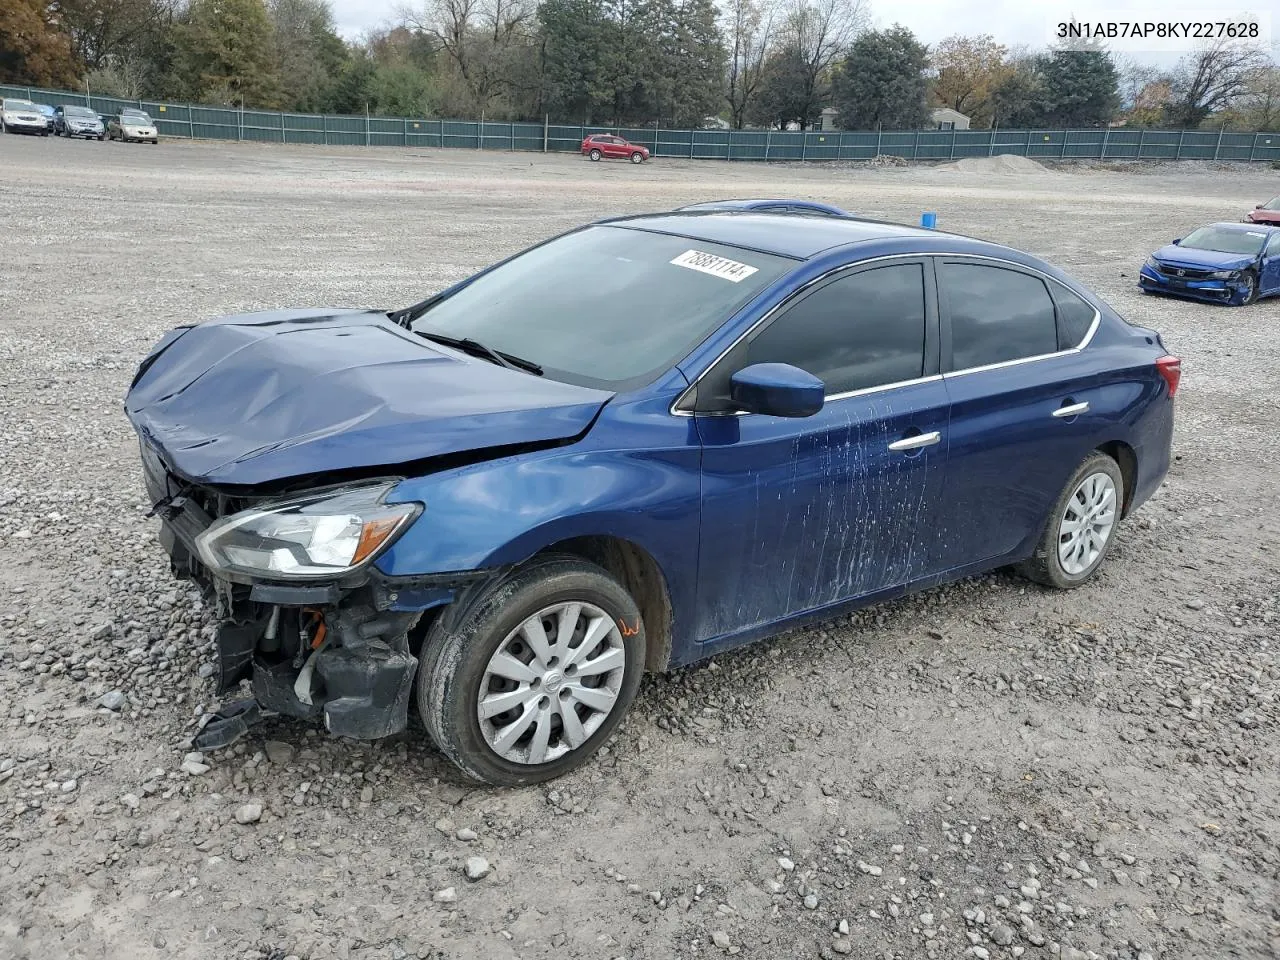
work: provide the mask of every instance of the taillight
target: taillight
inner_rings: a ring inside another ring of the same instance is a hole
[[[1180,383],[1181,373],[1181,359],[1167,354],[1156,361],[1157,370],[1165,381],[1168,387],[1168,393],[1171,398],[1175,395]]]

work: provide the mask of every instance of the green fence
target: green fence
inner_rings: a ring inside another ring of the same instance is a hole
[[[864,160],[887,154],[910,160],[950,160],[1011,153],[1032,158],[1160,160],[1176,159],[1280,161],[1280,133],[1243,133],[1195,130],[1177,131],[1136,129],[913,131],[810,131],[802,132],[657,129],[653,127],[611,130],[602,126],[306,114],[234,109],[142,100],[126,100],[69,92],[0,85],[0,97],[19,97],[45,103],[86,105],[106,116],[128,107],[148,111],[163,137],[280,143],[577,152],[585,135],[609,131],[649,148],[654,156],[699,159],[788,161]]]

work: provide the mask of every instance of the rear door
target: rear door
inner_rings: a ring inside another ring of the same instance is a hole
[[[1050,508],[1099,431],[1099,394],[1105,384],[1094,356],[1076,349],[1091,338],[1099,317],[1093,307],[1059,283],[1015,264],[982,258],[937,258],[941,321],[942,370],[951,405],[947,483],[940,512],[933,567],[945,571],[1015,553],[1040,534]]]
[[[842,273],[802,293],[732,349],[699,383],[696,424],[703,446],[703,494],[696,633],[702,642],[901,585],[922,575],[929,562],[946,457],[947,394],[937,371],[936,301],[930,264],[924,259],[904,259]],[[734,371],[763,361],[789,363],[822,378],[828,390],[825,405],[816,415],[800,420],[736,413],[728,402],[729,379]]]

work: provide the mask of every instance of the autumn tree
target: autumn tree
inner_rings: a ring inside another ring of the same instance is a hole
[[[70,38],[62,27],[56,5],[40,0],[0,0],[0,82],[48,86],[69,86],[75,82],[77,71]]]
[[[932,50],[931,63],[937,74],[933,87],[934,95],[938,102],[969,117],[973,127],[990,126],[993,114],[992,101],[994,92],[1011,72],[1005,61],[1007,50],[988,34],[973,37],[953,36],[943,40]]]
[[[926,71],[928,51],[907,28],[896,26],[887,30],[865,32],[854,41],[836,75],[833,102],[839,113],[840,126],[850,130],[887,129],[920,129],[928,117]]]

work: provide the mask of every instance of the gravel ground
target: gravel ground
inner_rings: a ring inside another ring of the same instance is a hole
[[[1280,702],[1280,471],[1280,301],[1237,310],[1142,298],[1133,285],[1144,255],[1205,219],[1233,219],[1275,191],[1265,170],[987,171],[656,161],[639,168],[542,155],[374,151],[164,143],[158,147],[0,137],[0,957],[399,958],[956,957],[1150,960],[1276,956],[1280,948]],[[119,405],[137,359],[171,325],[234,311],[285,305],[401,306],[543,236],[594,217],[733,195],[804,195],[902,221],[934,209],[942,227],[1020,246],[1071,270],[1134,320],[1157,327],[1185,362],[1173,472],[1161,493],[1124,527],[1111,561],[1092,585],[1068,595],[1043,591],[1004,573],[966,581],[647,680],[629,720],[607,752],[576,774],[540,788],[498,792],[465,784],[417,732],[372,745],[339,741],[291,722],[270,721],[229,751],[189,757],[182,741],[212,699],[210,625],[194,594],[169,578],[141,494],[135,444]]]

